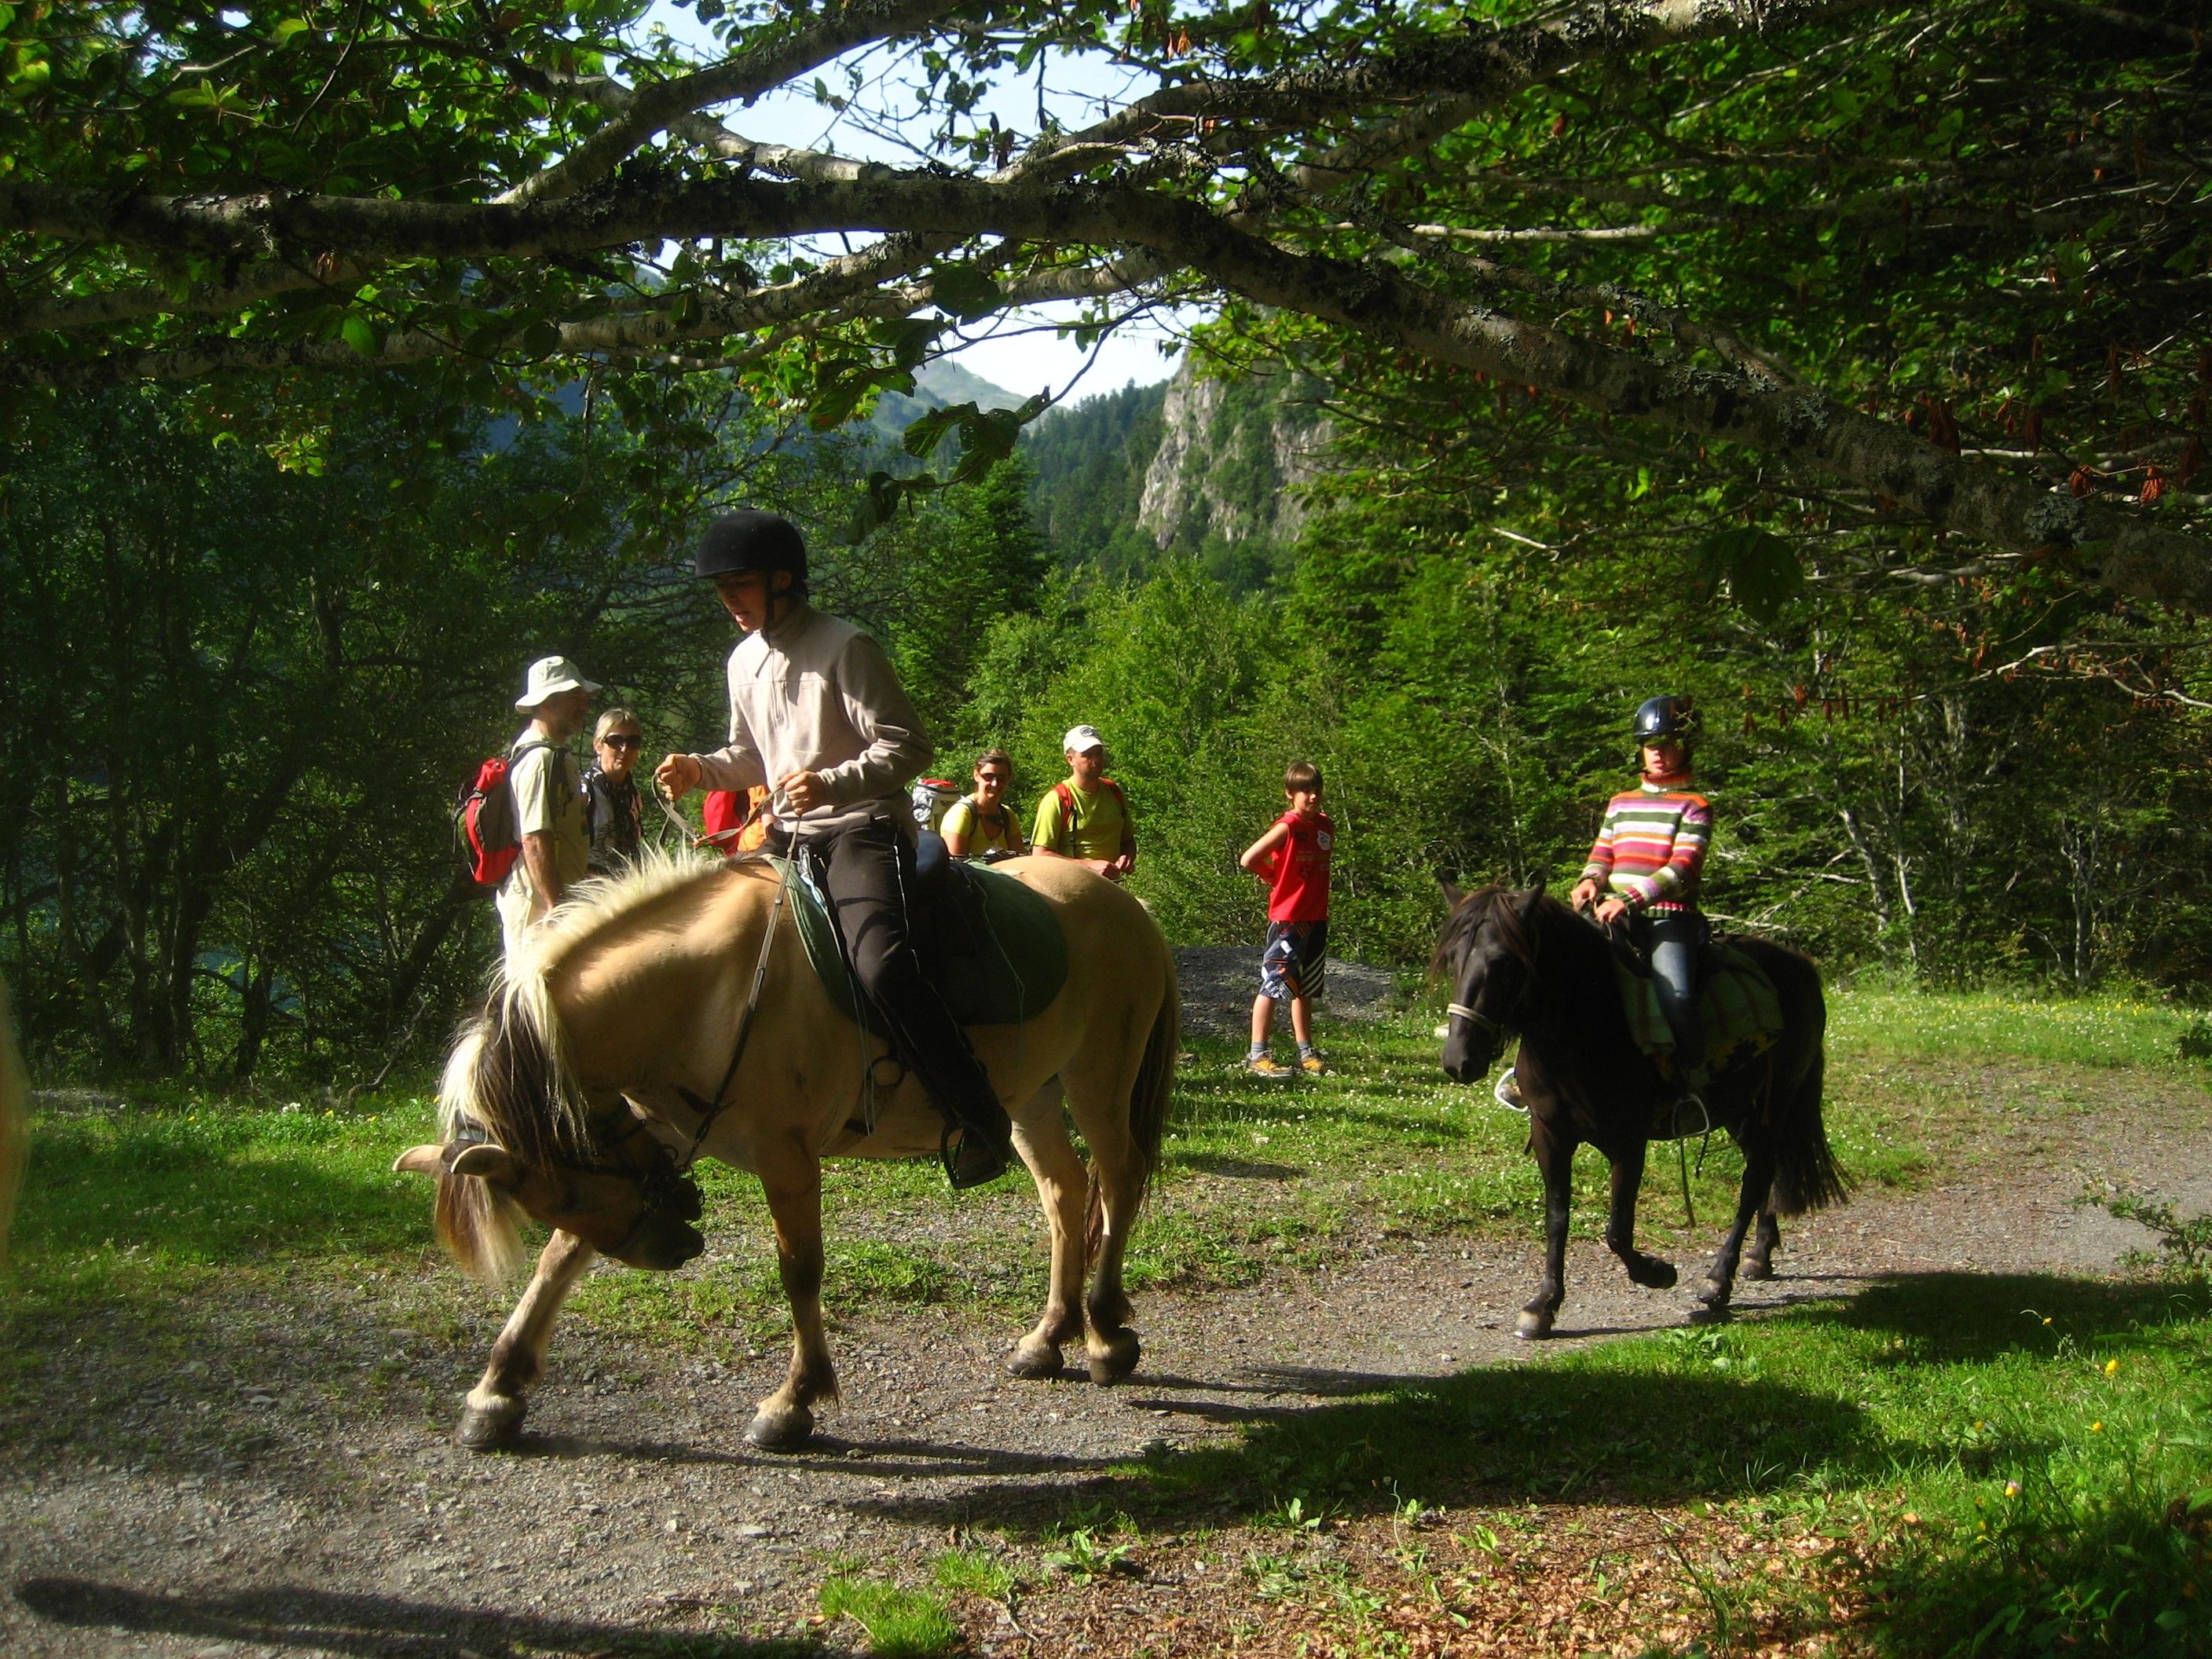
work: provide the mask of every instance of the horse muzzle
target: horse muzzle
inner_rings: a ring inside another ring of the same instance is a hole
[[[668,1271],[678,1268],[704,1252],[705,1240],[700,1230],[666,1211],[648,1212],[624,1240],[605,1253],[628,1266],[647,1271]]]

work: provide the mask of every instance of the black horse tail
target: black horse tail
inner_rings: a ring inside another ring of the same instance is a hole
[[[1796,1216],[1844,1201],[1849,1195],[1849,1182],[1835,1159],[1826,1133],[1822,1107],[1825,1066],[1824,1049],[1816,1036],[1808,1065],[1785,1100],[1777,1101],[1777,1163],[1771,1203],[1777,1214]]]

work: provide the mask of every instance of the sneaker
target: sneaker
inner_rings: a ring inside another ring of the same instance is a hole
[[[1244,1067],[1249,1074],[1272,1080],[1280,1080],[1291,1078],[1294,1074],[1290,1068],[1266,1054],[1249,1057]]]
[[[1299,1068],[1306,1075],[1317,1077],[1328,1074],[1328,1069],[1322,1057],[1316,1052],[1300,1055],[1298,1062]]]

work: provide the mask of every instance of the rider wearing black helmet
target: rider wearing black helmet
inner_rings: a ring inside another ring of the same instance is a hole
[[[795,527],[776,514],[748,509],[719,519],[707,532],[694,562],[745,636],[729,656],[730,743],[713,754],[670,754],[656,769],[656,781],[676,799],[702,786],[735,790],[771,785],[769,843],[778,852],[798,847],[815,854],[861,986],[888,1028],[901,1059],[919,1078],[962,1139],[946,1165],[953,1186],[972,1187],[1003,1173],[1011,1157],[1010,1120],[964,1035],[922,971],[911,943],[905,900],[915,882],[915,830],[905,790],[932,759],[931,741],[880,646],[853,625],[816,611],[807,603],[805,545]]]
[[[1675,1041],[1676,1078],[1685,1091],[1695,1096],[1707,1083],[1695,997],[1696,960],[1706,931],[1697,905],[1701,873],[1713,826],[1710,804],[1692,788],[1691,746],[1698,731],[1696,712],[1687,698],[1661,695],[1638,707],[1632,726],[1643,767],[1639,787],[1613,796],[1571,902],[1577,910],[1594,904],[1601,925],[1627,915],[1632,942],[1650,960],[1663,1014]]]

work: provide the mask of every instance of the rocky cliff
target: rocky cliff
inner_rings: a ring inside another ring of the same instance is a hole
[[[1231,544],[1255,539],[1282,544],[1295,539],[1305,515],[1298,486],[1322,472],[1328,427],[1319,409],[1322,386],[1308,377],[1280,372],[1237,377],[1198,377],[1187,359],[1169,386],[1162,413],[1162,440],[1146,471],[1138,521],[1162,548],[1214,538]]]

